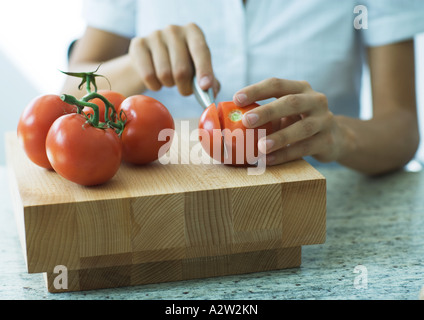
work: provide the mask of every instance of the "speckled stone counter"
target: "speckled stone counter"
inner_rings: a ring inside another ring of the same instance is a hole
[[[302,247],[302,266],[294,269],[206,279],[92,291],[54,294],[47,292],[42,274],[27,274],[15,224],[5,166],[0,168],[0,299],[205,299],[231,300],[236,299],[297,299],[384,299],[409,300],[418,299],[420,290],[424,285],[424,172],[400,172],[377,178],[368,178],[344,168],[318,168],[327,179],[327,239],[325,244],[321,245]]]

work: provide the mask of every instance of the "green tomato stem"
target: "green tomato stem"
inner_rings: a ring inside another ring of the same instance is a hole
[[[95,82],[96,77],[100,77],[105,78],[108,82],[110,87],[110,83],[109,81],[106,77],[102,75],[96,74],[100,67],[100,65],[99,65],[96,70],[89,72],[67,72],[60,70],[59,71],[69,76],[81,78],[82,79],[80,85],[79,83],[78,89],[82,90],[81,89],[84,84],[86,84],[86,89],[88,94],[92,92],[91,88],[91,84],[92,84],[94,88],[94,92],[97,92],[97,88],[96,81]]]
[[[116,133],[117,133],[119,137],[121,136],[124,130],[125,126],[125,122],[118,120],[119,121],[115,122],[110,121],[107,123],[109,127],[114,128]]]
[[[105,121],[107,122],[111,121],[113,122],[115,120],[116,116],[116,110],[112,103],[103,96],[97,92],[93,92],[88,94],[81,99],[82,100],[80,101],[87,102],[96,98],[100,99],[104,102],[105,106]],[[111,118],[109,115],[109,110],[112,110]]]
[[[116,120],[117,116],[116,115],[116,110],[112,103],[106,98],[100,94],[96,92],[91,92],[93,93],[88,94],[81,99],[83,102],[87,102],[93,99],[98,98],[102,100],[104,102],[105,106],[105,121],[106,125],[114,129],[116,133],[120,136],[122,135],[125,125],[126,121],[121,120],[122,110],[118,120]],[[109,115],[109,110],[112,110],[111,115]]]
[[[233,111],[229,114],[230,121],[231,120],[233,122],[237,122],[242,120],[243,114],[241,111],[237,110]]]
[[[92,125],[97,128],[103,128],[103,127],[99,125],[99,108],[96,104],[84,101],[79,100],[77,99],[73,96],[65,94],[64,94],[60,96],[61,100],[69,104],[74,105],[78,107],[78,109],[86,107],[89,107],[93,109],[94,113],[92,118],[88,119],[88,122]]]

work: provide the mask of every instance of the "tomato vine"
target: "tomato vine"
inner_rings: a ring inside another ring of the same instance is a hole
[[[70,72],[60,71],[69,76],[77,77],[82,79],[82,81],[78,87],[80,90],[85,83],[86,85],[87,94],[79,100],[72,95],[64,94],[60,96],[61,100],[69,104],[77,107],[78,109],[77,113],[82,114],[86,117],[88,123],[94,127],[101,129],[111,128],[114,129],[118,136],[121,136],[125,126],[125,122],[122,118],[122,111],[118,116],[114,106],[107,98],[97,92],[97,86],[95,81],[96,77],[102,77],[108,79],[102,75],[96,73],[100,66],[95,71],[87,72]],[[97,98],[102,100],[105,105],[105,122],[100,122],[99,108],[96,104],[89,102],[92,100]],[[89,117],[82,112],[84,106],[93,109],[93,116]],[[94,88],[94,93],[91,89],[92,85]]]
[[[96,78],[105,76],[97,74],[98,68],[91,72],[61,72],[69,76],[81,78],[81,82],[78,88],[86,87],[86,94],[79,99],[70,94],[54,95],[43,95],[36,98],[27,105],[22,114],[18,123],[17,134],[20,142],[29,159],[37,165],[49,170],[53,170],[66,179],[81,185],[88,186],[99,185],[111,179],[117,172],[122,161],[139,165],[147,164],[158,159],[161,154],[169,150],[172,134],[166,142],[158,139],[160,132],[165,129],[174,129],[173,119],[167,108],[155,99],[141,95],[126,97],[120,93],[110,90],[97,90]]]

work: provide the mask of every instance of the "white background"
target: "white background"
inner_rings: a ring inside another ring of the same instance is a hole
[[[82,0],[0,0],[0,111],[2,115],[0,130],[0,165],[5,165],[4,142],[4,132],[9,131],[15,131],[20,114],[29,101],[40,94],[58,93],[66,77],[57,70],[67,70],[67,50],[71,41],[81,36],[84,30],[85,26],[81,16]]]
[[[40,94],[53,93],[59,93],[65,77],[58,69],[67,70],[67,59],[66,55],[69,44],[83,33],[85,26],[81,16],[82,0],[0,0],[0,114],[2,115],[0,129],[0,165],[4,165],[5,161],[4,148],[4,133],[8,131],[15,131],[19,117],[23,109],[32,98]],[[422,124],[421,132],[424,141],[424,35],[419,35],[417,39],[417,71],[417,87],[420,117]],[[365,86],[363,102],[364,107],[362,114],[365,118],[369,117],[369,89]],[[420,160],[424,160],[424,147],[420,147],[418,154]]]

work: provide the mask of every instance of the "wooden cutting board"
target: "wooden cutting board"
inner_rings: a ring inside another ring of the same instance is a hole
[[[29,273],[44,273],[49,292],[74,291],[155,283],[295,267],[301,265],[301,246],[324,243],[326,233],[326,179],[304,160],[267,168],[261,175],[249,175],[246,168],[236,168],[205,161],[199,164],[190,163],[182,150],[185,143],[192,149],[199,141],[185,141],[187,137],[181,130],[188,122],[177,120],[177,136],[166,159],[176,160],[165,165],[157,161],[147,166],[135,166],[123,164],[114,178],[104,185],[95,187],[82,187],[64,179],[54,172],[43,169],[30,162],[19,145],[15,132],[6,134],[7,163],[17,225],[26,262]],[[66,275],[66,286],[57,286],[57,277]],[[190,131],[198,121],[190,121]]]

